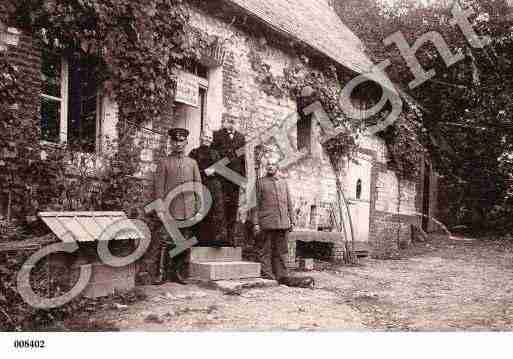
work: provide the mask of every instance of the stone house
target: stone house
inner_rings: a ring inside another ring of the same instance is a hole
[[[177,125],[187,127],[191,133],[190,150],[199,145],[200,132],[218,130],[224,117],[234,118],[239,129],[250,141],[298,111],[299,98],[275,96],[262,85],[251,55],[256,51],[273,76],[281,76],[291,64],[300,61],[315,71],[318,64],[328,64],[350,77],[369,71],[373,63],[365,56],[363,43],[340,21],[329,0],[223,0],[201,1],[190,0],[191,25],[202,36],[211,36],[219,40],[201,62],[188,64],[178,80],[178,95],[166,123],[149,122],[139,130],[140,138],[145,147],[141,157],[142,169],[138,176],[151,187],[151,181],[158,159],[158,147],[165,129]],[[4,29],[2,38],[13,61],[22,69],[24,80],[32,90],[33,97],[25,100],[24,111],[30,116],[41,113],[41,139],[47,143],[69,143],[76,139],[89,139],[93,144],[86,152],[104,151],[106,137],[116,137],[117,107],[87,75],[90,64],[73,58],[55,58],[34,44],[32,39],[14,29]],[[362,138],[355,161],[347,161],[342,181],[349,204],[358,249],[377,255],[411,239],[411,223],[428,228],[430,221],[423,221],[420,213],[430,218],[436,217],[436,175],[427,162],[418,181],[401,181],[390,167],[385,141],[378,136]],[[317,139],[318,125],[311,117],[301,116],[288,135],[294,147],[309,150],[309,155],[288,167],[284,172],[295,198],[300,232],[310,239],[322,238],[337,230],[334,223],[333,204],[337,202],[337,187],[334,172]],[[343,250],[342,235],[338,237],[331,255],[336,258]],[[68,101],[74,91],[80,91],[80,102]]]

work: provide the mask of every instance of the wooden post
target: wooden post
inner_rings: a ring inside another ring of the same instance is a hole
[[[10,189],[8,193],[8,198],[7,215],[7,222],[9,223],[11,222],[12,212],[12,190]]]
[[[340,178],[341,174],[341,169],[339,168],[339,164],[340,158],[329,156],[332,167],[335,173],[337,190],[338,207],[340,215],[342,226],[344,231],[345,245],[345,259],[348,264],[357,264],[357,258],[355,254],[354,237],[354,229],[350,212],[350,209],[344,193],[343,188],[342,182]],[[346,212],[349,223],[349,230],[351,238],[351,248],[349,248],[349,242],[347,237],[348,229],[344,221],[344,213],[343,206]]]

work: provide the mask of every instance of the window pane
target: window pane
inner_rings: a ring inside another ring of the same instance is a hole
[[[42,97],[41,100],[41,127],[42,139],[46,141],[55,142],[60,142],[60,112],[61,102],[59,101],[52,100]]]
[[[70,87],[69,92],[68,136],[70,144],[74,145],[84,152],[95,152],[96,132],[97,102],[97,82],[95,70],[95,63],[91,59],[74,57],[69,62],[69,83]]]
[[[61,97],[61,58],[59,55],[53,54],[47,49],[43,49],[42,52],[42,93],[48,95],[59,98]]]
[[[297,123],[297,138],[298,150],[306,149],[307,150],[311,150],[311,140],[312,124],[311,115],[307,116],[301,116],[299,121]]]

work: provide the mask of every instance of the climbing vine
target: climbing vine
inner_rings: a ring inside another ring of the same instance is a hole
[[[336,127],[344,126],[351,130],[342,133],[324,144],[324,149],[331,158],[335,159],[334,164],[342,157],[353,153],[357,148],[356,140],[363,126],[348,118],[341,107],[340,98],[342,84],[348,82],[349,78],[339,78],[339,74],[334,67],[327,67],[324,71],[312,70],[308,68],[304,57],[300,57],[295,63],[284,69],[283,76],[277,76],[272,73],[270,65],[264,62],[257,44],[250,49],[248,55],[252,68],[256,73],[256,81],[265,94],[278,98],[289,97],[304,100],[306,90],[308,103],[301,105],[302,109],[312,102],[318,101],[322,104],[325,111]],[[401,115],[400,119],[380,135],[385,139],[389,153],[392,158],[392,164],[401,178],[413,180],[419,176],[421,168],[422,159],[425,153],[425,148],[419,140],[425,134],[421,125],[409,116]],[[373,124],[384,115],[380,114],[368,119],[363,124]]]
[[[339,99],[342,88],[340,86],[337,72],[335,68],[329,67],[323,71],[313,70],[308,67],[308,59],[301,55],[297,60],[284,69],[283,76],[276,76],[271,71],[270,65],[265,62],[256,47],[252,47],[248,53],[248,57],[253,70],[256,72],[256,81],[259,85],[261,90],[268,95],[277,98],[294,98],[299,100],[299,107],[303,109],[314,102],[319,101],[330,118],[336,121],[335,126],[353,126],[343,111]],[[349,140],[348,135],[345,131],[343,135],[339,136],[335,139],[331,140],[326,144],[331,153],[336,149],[343,151],[342,154],[348,154],[355,143],[354,138]],[[355,131],[349,137],[356,135]]]
[[[104,171],[94,176],[86,174],[88,181],[79,175],[83,160],[75,168],[74,179],[70,182],[67,169],[71,163],[77,165],[69,148],[47,148],[40,145],[39,113],[22,111],[39,102],[38,94],[30,94],[22,75],[9,58],[6,51],[0,51],[0,102],[1,130],[0,142],[3,150],[0,154],[0,165],[5,181],[4,195],[9,197],[9,217],[36,211],[60,198],[74,196],[76,189],[93,188],[99,180],[105,188],[93,192],[103,194],[102,206],[99,201],[88,198],[61,209],[76,209],[125,208],[123,197],[134,192],[141,193],[140,184],[134,185],[133,176],[139,171],[140,145],[133,128],[152,121],[158,131],[166,131],[158,125],[168,120],[174,100],[177,70],[190,60],[196,60],[212,49],[219,39],[195,31],[188,25],[189,13],[183,0],[152,0],[137,2],[126,0],[5,0],[0,5],[0,24],[16,27],[33,39],[35,44],[46,47],[55,54],[83,56],[96,64],[95,77],[104,93],[118,105],[118,138],[115,151],[102,156]],[[113,194],[125,194],[116,200]]]
[[[11,17],[17,26],[27,30],[43,43],[57,51],[69,50],[98,58],[97,76],[104,82],[105,89],[119,105],[119,116],[121,120],[128,119],[139,122],[165,115],[165,105],[173,98],[175,71],[178,63],[188,56],[194,55],[194,51],[190,51],[187,35],[188,12],[181,0],[154,0],[139,2],[124,0],[109,1],[105,0],[74,1],[70,0],[55,0],[51,1],[31,0],[20,3],[16,2]]]
[[[390,164],[400,179],[413,180],[418,179],[421,174],[421,166],[426,155],[427,151],[421,141],[424,134],[422,126],[415,120],[407,117],[401,116],[393,126],[389,126],[381,135],[385,140],[391,161]]]

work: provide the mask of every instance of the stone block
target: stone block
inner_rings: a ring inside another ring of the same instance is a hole
[[[399,223],[391,222],[380,221],[376,221],[375,226],[375,239],[373,242],[372,257],[378,259],[391,259],[398,258],[399,256],[398,238],[400,231],[401,226]]]
[[[131,265],[119,268],[111,267],[101,263],[92,263],[92,275],[88,285],[82,294],[84,296],[88,298],[97,298],[111,295],[118,291],[123,292],[133,290],[135,287],[135,276],[136,272],[135,265]],[[71,269],[74,275],[71,276],[72,285],[77,281],[80,269],[75,266]]]
[[[299,261],[299,269],[305,271],[313,271],[314,269],[314,259],[308,258],[301,258]]]
[[[96,263],[92,265],[92,275],[90,281],[92,283],[103,283],[107,282],[116,281],[130,280],[131,278],[135,278],[135,268],[133,265],[117,268],[108,266],[104,264]]]
[[[235,248],[231,247],[214,248],[212,247],[193,247],[190,252],[189,257],[189,262],[238,262],[242,261],[242,248],[240,247]]]
[[[237,261],[235,262],[203,262],[199,263],[195,262],[191,262],[189,268],[190,277],[194,279],[212,281],[259,278],[261,274],[261,264],[259,263]]]

